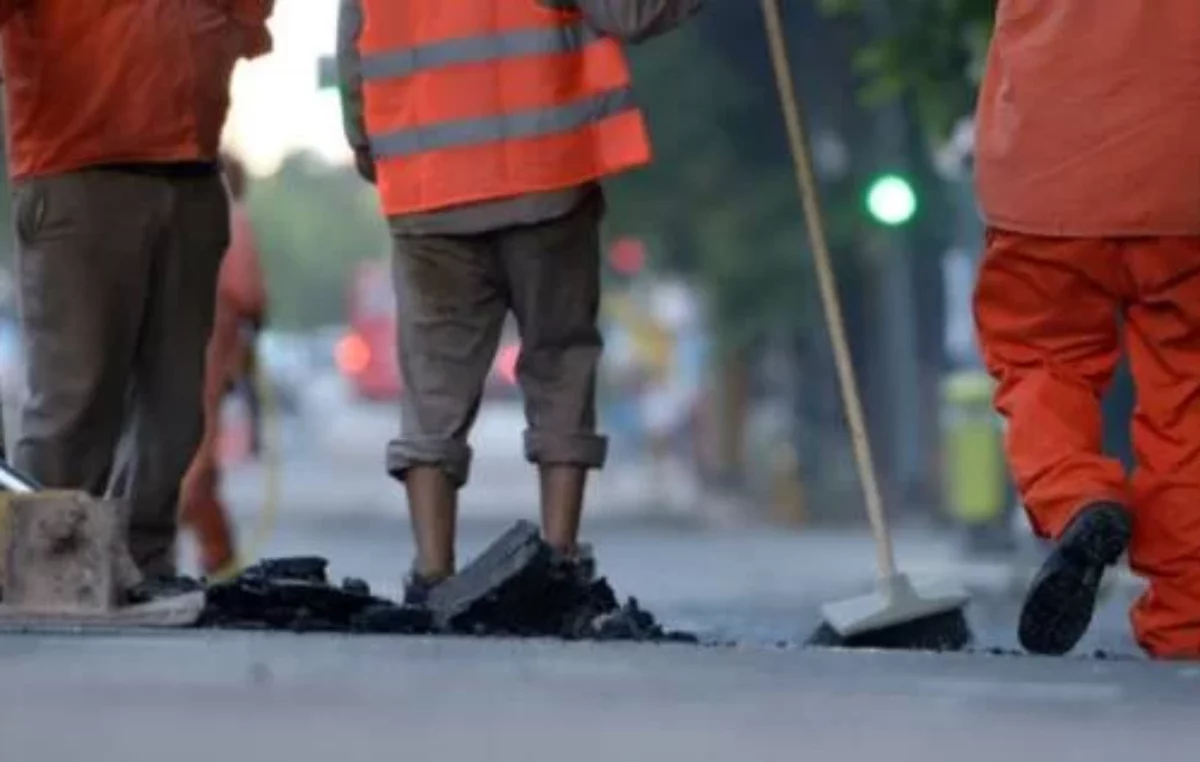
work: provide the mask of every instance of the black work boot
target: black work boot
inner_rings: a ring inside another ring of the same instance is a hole
[[[1019,639],[1025,649],[1034,654],[1061,655],[1072,650],[1086,632],[1092,619],[1102,577],[1107,567],[1114,565],[1126,550],[1132,535],[1132,517],[1128,509],[1117,503],[1105,501],[1090,504],[1081,509],[1062,534],[1055,548],[1034,579],[1024,601],[1019,622]]]

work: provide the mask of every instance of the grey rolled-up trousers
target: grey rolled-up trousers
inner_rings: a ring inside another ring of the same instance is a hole
[[[217,273],[229,240],[228,195],[218,172],[180,164],[176,170],[98,168],[24,180],[14,187],[18,249],[17,274],[23,342],[27,365],[26,392],[13,456],[16,467],[47,487],[77,489],[127,500],[131,508],[130,550],[144,575],[174,573],[179,485],[202,434],[202,394],[205,348],[212,327]]]
[[[400,436],[387,446],[388,473],[401,480],[412,465],[439,465],[459,487],[468,481],[472,456],[468,439],[509,311],[515,316],[522,344],[516,374],[524,396],[527,428],[524,434],[525,457],[532,463],[601,468],[607,456],[607,439],[596,432],[596,384],[603,344],[598,322],[600,295],[600,226],[603,210],[603,198],[596,192],[567,214],[547,221],[469,235],[394,235],[393,276],[397,304],[398,355],[403,387]]]

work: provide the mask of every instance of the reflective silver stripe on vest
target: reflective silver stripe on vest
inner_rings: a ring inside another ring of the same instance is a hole
[[[525,30],[498,35],[448,41],[384,53],[369,54],[363,57],[361,67],[364,79],[368,81],[391,78],[401,78],[425,71],[458,64],[480,63],[522,56],[563,53],[577,51],[600,38],[599,34],[583,24],[574,24],[550,29]]]
[[[506,140],[538,137],[574,131],[595,122],[637,108],[631,88],[621,88],[562,106],[493,117],[447,122],[420,128],[408,129],[372,136],[371,143],[374,155],[378,158],[404,157],[432,151],[471,146]]]

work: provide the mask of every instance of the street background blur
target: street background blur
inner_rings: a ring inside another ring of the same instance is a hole
[[[632,52],[636,81],[657,144],[655,165],[609,184],[605,250],[607,353],[600,395],[601,423],[611,438],[611,464],[594,480],[584,533],[616,538],[605,551],[650,593],[669,595],[651,559],[666,557],[693,568],[709,559],[729,572],[729,596],[797,588],[809,574],[870,578],[871,558],[830,349],[820,309],[757,3],[713,1],[695,24]],[[1033,554],[999,454],[1001,425],[987,403],[990,387],[975,349],[969,301],[983,234],[971,192],[971,109],[994,2],[913,0],[891,15],[885,2],[827,1],[786,5],[796,78],[808,116],[851,339],[889,509],[906,532],[901,557],[930,572],[967,569],[1000,576],[1009,560]],[[228,400],[222,453],[229,467],[225,485],[245,541],[271,534],[252,551],[308,549],[334,555],[335,563],[397,583],[408,562],[403,493],[383,472],[384,446],[400,426],[386,235],[371,192],[348,164],[330,65],[337,0],[278,0],[275,54],[238,70],[228,141],[255,173],[248,202],[264,258],[271,320],[259,348],[265,391],[265,451],[253,456],[247,405],[237,396]],[[522,406],[511,375],[520,342],[508,332],[472,442],[477,460],[461,511],[466,537],[486,537],[485,526],[536,516],[535,477],[521,457]],[[12,291],[12,244],[7,236],[0,250],[0,366],[10,443],[23,379]],[[1128,379],[1122,375],[1109,400],[1113,451],[1127,456]],[[6,205],[0,223],[12,228]]]

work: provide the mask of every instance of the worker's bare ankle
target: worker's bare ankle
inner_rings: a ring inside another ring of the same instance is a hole
[[[565,536],[550,529],[551,530],[544,530],[543,534],[545,541],[554,552],[559,555],[566,558],[574,558],[578,553],[579,545],[577,539],[574,535]]]

